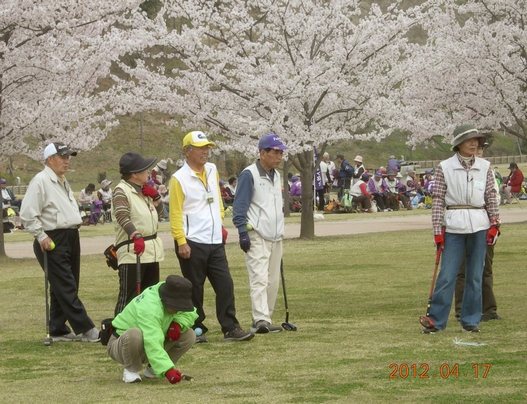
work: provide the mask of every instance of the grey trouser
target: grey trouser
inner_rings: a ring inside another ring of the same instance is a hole
[[[144,350],[143,337],[142,331],[136,328],[132,328],[124,332],[118,339],[114,334],[110,338],[107,347],[107,351],[110,357],[117,362],[123,365],[125,369],[134,372],[138,372],[142,370],[144,364],[148,363],[148,359]],[[180,338],[176,341],[165,340],[164,347],[175,366],[182,356],[194,345],[195,339],[195,334],[192,328],[181,334]]]

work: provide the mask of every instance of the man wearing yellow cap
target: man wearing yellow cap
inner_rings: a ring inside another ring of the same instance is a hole
[[[207,277],[216,293],[216,314],[224,335],[224,341],[245,341],[254,338],[254,333],[243,331],[236,317],[233,283],[225,253],[222,222],[224,218],[224,211],[219,184],[219,176],[215,165],[208,161],[210,147],[215,147],[214,143],[209,141],[202,131],[192,131],[183,138],[183,149],[186,159],[184,165],[174,174],[170,183],[170,209],[169,213],[172,235],[175,241],[175,251],[179,261],[183,276],[192,282],[192,300],[199,316],[193,327],[197,332],[196,342],[207,342],[206,333],[208,329],[203,323],[205,316],[203,305],[204,284]]]

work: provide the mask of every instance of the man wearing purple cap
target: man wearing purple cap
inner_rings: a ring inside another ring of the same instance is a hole
[[[282,256],[282,241],[284,234],[284,218],[282,208],[282,191],[280,174],[276,169],[281,162],[284,150],[288,149],[276,134],[267,134],[259,140],[259,159],[242,171],[239,177],[233,207],[233,223],[238,228],[240,248],[245,252],[245,258],[250,281],[250,291],[253,323],[251,328],[252,332],[261,333],[278,332],[283,329],[279,326],[273,325],[271,320],[278,292],[279,284],[280,267]]]
[[[62,341],[66,342],[78,340],[86,342],[99,342],[99,332],[88,315],[83,304],[78,296],[80,273],[80,247],[79,228],[82,222],[78,206],[68,182],[64,175],[69,167],[70,156],[76,156],[77,152],[72,151],[64,143],[56,142],[48,145],[44,150],[45,168],[32,179],[28,187],[20,213],[21,220],[26,229],[34,238],[33,248],[35,256],[44,270],[46,258],[51,300],[49,323],[49,332],[53,342]],[[73,334],[66,323],[66,320],[73,329]]]

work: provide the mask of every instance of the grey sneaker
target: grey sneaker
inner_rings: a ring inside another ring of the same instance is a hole
[[[463,327],[462,331],[464,332],[473,333],[479,333],[480,331],[480,329],[476,326],[465,326],[467,327]]]
[[[282,331],[282,327],[273,325],[267,321],[265,320],[260,320],[256,322],[253,321],[252,327],[251,328],[251,332],[257,333],[259,334],[270,333],[274,333]]]
[[[55,342],[65,342],[80,341],[82,337],[73,333],[69,333],[67,334],[66,334],[58,336],[51,336],[52,341]]]
[[[253,338],[254,337],[254,333],[245,331],[239,327],[231,331],[224,334],[224,342],[241,341],[247,341]]]
[[[153,379],[157,378],[157,377],[153,371],[149,363],[145,369],[144,368],[143,375],[144,377],[149,379]]]
[[[82,332],[81,341],[84,342],[99,342],[100,340],[100,334],[99,330],[95,327],[91,329],[83,333]]]
[[[142,381],[140,376],[139,373],[127,370],[128,369],[124,369],[123,376],[123,382],[128,383],[133,383],[140,382]]]
[[[205,335],[206,334],[201,334],[203,335],[197,336],[196,335],[195,344],[202,343],[208,343],[208,341]]]

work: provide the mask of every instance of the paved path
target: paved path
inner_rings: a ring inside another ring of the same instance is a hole
[[[364,215],[358,220],[331,221],[315,220],[315,236],[345,235],[406,230],[414,230],[431,229],[431,219],[430,214],[423,214],[399,216],[388,216],[382,217],[382,214]],[[81,238],[82,255],[101,254],[107,246],[114,242],[114,236]],[[34,258],[31,241],[25,242],[5,242],[6,254],[12,258]],[[501,223],[511,223],[527,221],[527,209],[509,208],[500,212]],[[300,223],[296,224],[285,224],[285,238],[297,238],[300,233]],[[165,248],[173,248],[173,240],[169,232],[160,233]],[[228,243],[237,242],[237,237],[232,227],[228,239]]]

